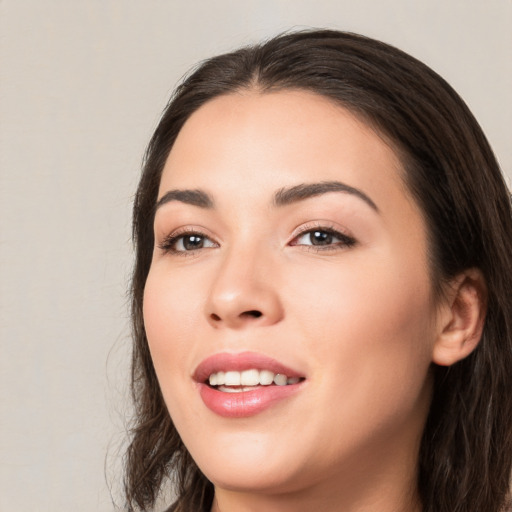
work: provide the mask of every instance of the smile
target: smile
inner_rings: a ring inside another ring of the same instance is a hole
[[[268,386],[274,384],[278,386],[283,386],[292,384],[296,384],[301,380],[300,377],[288,377],[281,373],[275,373],[269,370],[248,369],[241,372],[237,371],[219,371],[210,375],[208,381],[210,386],[216,386],[223,391],[232,392],[234,391],[245,390],[259,386]]]
[[[220,416],[234,418],[253,416],[269,408],[278,402],[292,396],[303,387],[305,377],[296,371],[283,365],[277,361],[264,355],[250,352],[235,354],[221,353],[208,358],[199,365],[193,377],[197,383],[201,399],[208,409]]]

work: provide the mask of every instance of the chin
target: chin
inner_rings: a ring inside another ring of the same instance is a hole
[[[276,450],[277,443],[254,438],[254,436],[246,436],[238,442],[231,436],[227,443],[217,442],[210,443],[216,450],[206,450],[199,448],[200,457],[195,458],[196,463],[206,477],[217,487],[232,491],[245,492],[284,492],[290,490],[304,469],[304,464],[300,464],[296,454],[281,450]],[[195,455],[192,449],[191,456]],[[249,441],[247,437],[253,437]]]
[[[226,463],[223,467],[209,467],[201,468],[206,477],[213,483],[216,488],[220,488],[234,492],[247,493],[275,494],[293,491],[297,481],[295,472],[284,471],[283,468],[275,471],[266,467],[251,462],[252,467],[248,467],[248,464],[237,464],[231,465]]]

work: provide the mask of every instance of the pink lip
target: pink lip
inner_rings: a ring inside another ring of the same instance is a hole
[[[256,389],[238,393],[228,393],[219,391],[207,384],[208,377],[213,373],[220,371],[241,371],[249,369],[269,370],[276,374],[280,373],[292,377],[305,377],[298,372],[265,355],[251,352],[244,352],[239,354],[221,353],[210,357],[201,362],[194,373],[193,378],[197,382],[201,398],[206,406],[213,412],[223,417],[238,418],[251,416],[261,412],[278,402],[293,395],[302,388],[304,381],[292,385],[280,386],[273,385],[267,386],[260,386]]]

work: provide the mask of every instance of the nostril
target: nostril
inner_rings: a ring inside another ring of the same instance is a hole
[[[249,310],[243,312],[239,314],[238,318],[241,319],[247,318],[246,319],[252,318],[256,319],[261,317],[264,314],[260,311],[256,310]],[[215,313],[211,313],[210,315],[210,319],[214,322],[222,322],[222,317]]]
[[[255,310],[252,310],[242,313],[242,316],[249,316],[254,318],[258,318],[262,316],[262,313],[259,311]]]

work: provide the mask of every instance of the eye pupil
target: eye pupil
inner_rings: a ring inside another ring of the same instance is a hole
[[[322,231],[315,231],[311,233],[311,241],[312,245],[328,245],[332,243],[332,240],[333,236],[329,233]]]
[[[183,247],[187,250],[192,250],[200,248],[204,247],[203,246],[204,241],[202,236],[194,235],[188,235],[183,238]]]

